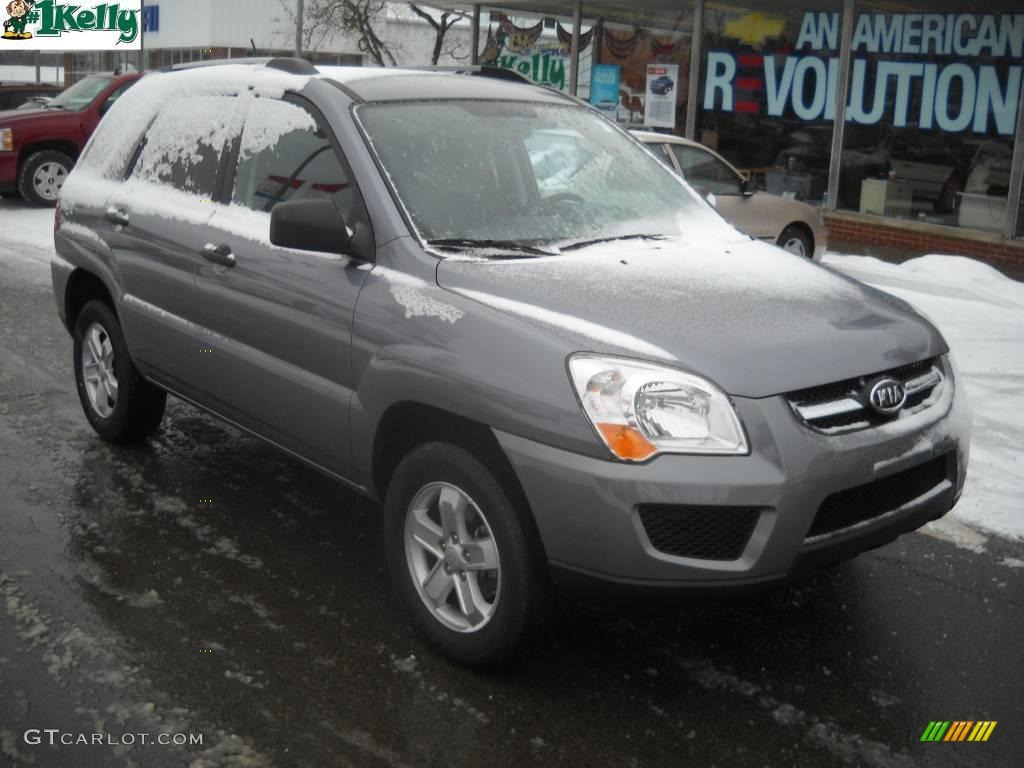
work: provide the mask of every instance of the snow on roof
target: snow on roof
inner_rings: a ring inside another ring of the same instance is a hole
[[[235,108],[241,115],[255,97],[280,98],[288,90],[301,90],[310,81],[310,76],[291,74],[273,68],[240,64],[227,64],[168,72],[157,71],[149,73],[117,100],[89,142],[77,167],[86,175],[90,174],[113,179],[123,171],[139,137],[145,132],[160,109],[170,102],[201,97],[222,96],[236,97]]]

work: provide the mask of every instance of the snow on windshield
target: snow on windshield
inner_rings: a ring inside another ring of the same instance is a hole
[[[499,241],[534,244],[565,244],[580,240],[642,234],[711,239],[735,236],[735,231],[674,174],[634,140],[612,124],[583,108],[539,103],[474,100],[435,101],[360,106],[357,115],[422,239],[448,241],[448,246],[471,248],[475,244],[450,240]]]

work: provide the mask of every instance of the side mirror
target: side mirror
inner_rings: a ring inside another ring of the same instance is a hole
[[[325,199],[310,199],[278,203],[272,210],[270,224],[270,240],[273,245],[299,250],[343,254],[348,251],[351,241],[350,231],[332,203]]]
[[[758,191],[756,185],[752,181],[748,179],[744,179],[741,183],[740,187],[742,195],[749,197],[753,195]]]

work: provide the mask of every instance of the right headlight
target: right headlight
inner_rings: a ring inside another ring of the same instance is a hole
[[[748,447],[740,421],[727,396],[715,385],[699,376],[663,366],[633,360],[578,353],[569,359],[569,372],[580,403],[601,438],[616,457],[626,461],[643,461],[658,453],[711,454],[747,454]]]
[[[13,151],[14,146],[13,137],[13,130],[9,128],[0,128],[0,151]]]

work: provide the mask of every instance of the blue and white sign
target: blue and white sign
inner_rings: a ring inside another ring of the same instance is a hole
[[[146,5],[142,7],[142,23],[144,32],[159,32],[160,26],[160,8],[158,4]]]
[[[619,92],[621,81],[621,69],[619,65],[603,64],[592,65],[591,74],[590,103],[613,119],[617,116],[619,104]]]

